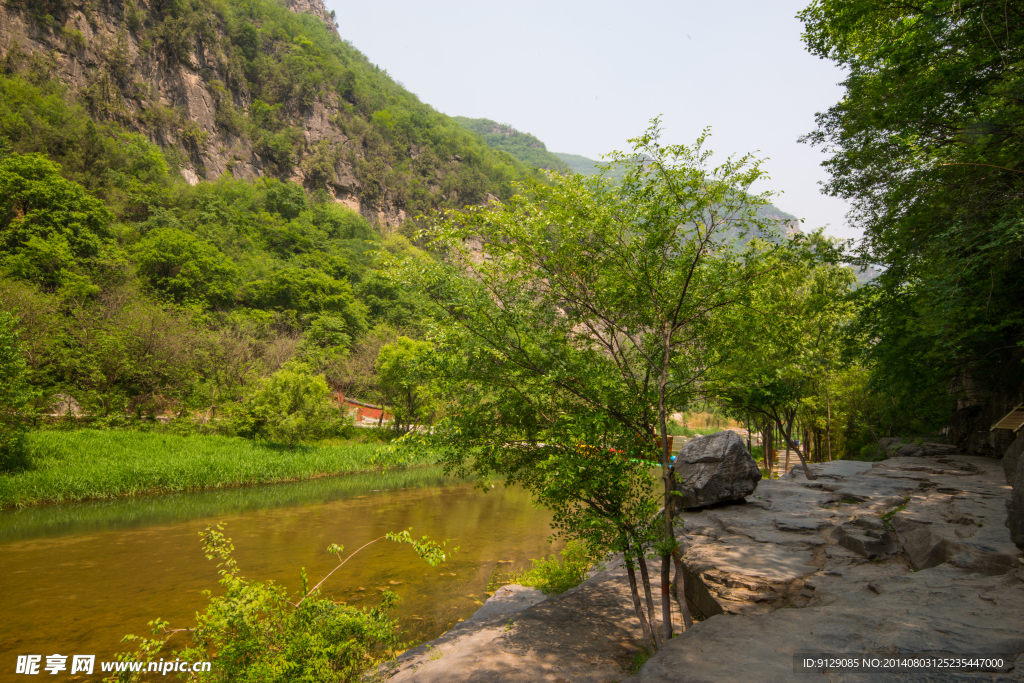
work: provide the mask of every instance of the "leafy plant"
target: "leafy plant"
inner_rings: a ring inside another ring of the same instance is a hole
[[[537,560],[531,560],[532,568],[526,571],[507,574],[495,574],[489,582],[488,590],[493,590],[492,586],[498,586],[511,583],[537,588],[546,594],[560,594],[580,584],[586,579],[587,573],[594,564],[595,558],[586,545],[578,540],[571,540],[561,552],[560,557],[553,555]]]
[[[664,601],[660,629],[654,611],[647,560],[652,551],[662,558],[662,585],[667,591],[672,567],[680,564],[673,528],[672,474],[667,447],[667,422],[672,412],[691,403],[708,366],[716,363],[720,311],[747,301],[750,282],[769,276],[771,260],[736,248],[735,241],[748,234],[772,235],[777,223],[758,216],[756,207],[765,200],[746,191],[762,175],[757,161],[747,156],[711,169],[705,134],[693,145],[663,145],[657,118],[626,153],[613,153],[611,161],[628,167],[621,186],[594,177],[557,176],[550,185],[532,184],[507,201],[438,216],[420,236],[447,259],[443,262],[384,256],[392,282],[425,296],[436,360],[430,368],[447,416],[430,433],[407,439],[439,450],[450,470],[502,475],[530,490],[554,512],[555,527],[568,538],[586,542],[595,552],[624,551],[638,616],[652,651],[671,633],[670,604]],[[652,480],[650,466],[661,465],[661,481]],[[782,249],[783,243],[769,242],[766,249]]]
[[[21,453],[22,439],[27,421],[25,412],[33,395],[27,381],[27,364],[20,352],[14,318],[10,313],[0,311],[0,471],[4,471],[14,465]]]
[[[313,588],[309,588],[305,571],[301,571],[302,590],[292,596],[271,581],[257,582],[243,578],[232,554],[234,546],[223,534],[222,524],[200,532],[207,559],[217,559],[223,595],[205,591],[210,603],[198,616],[195,628],[170,630],[168,622],[159,619],[152,621],[154,639],[127,635],[124,641],[139,643],[135,653],[121,653],[119,661],[155,661],[174,633],[187,632],[193,644],[174,653],[180,659],[213,662],[210,672],[190,674],[188,679],[207,683],[222,682],[283,683],[302,680],[311,683],[346,683],[359,681],[368,669],[394,656],[400,646],[395,621],[388,615],[398,599],[394,593],[384,590],[379,607],[358,609],[322,596],[319,590],[325,581],[368,545],[384,539],[411,545],[419,556],[433,566],[449,558],[442,546],[424,538],[413,540],[408,530],[379,537],[342,559],[343,546],[331,545],[327,551],[339,557],[339,564]],[[122,672],[106,680],[123,682],[143,680],[142,673]]]
[[[329,389],[322,375],[313,376],[305,365],[298,363],[291,363],[262,381],[254,393],[236,413],[233,420],[236,429],[240,434],[262,438],[294,447],[299,442],[322,436],[337,418],[337,408],[331,402]]]

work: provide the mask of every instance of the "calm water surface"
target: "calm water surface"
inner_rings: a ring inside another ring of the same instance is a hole
[[[338,563],[325,549],[332,543],[344,545],[347,553],[385,533],[413,527],[413,535],[450,540],[461,548],[453,559],[433,569],[417,558],[409,546],[381,541],[364,550],[323,585],[325,595],[360,606],[374,604],[383,589],[390,588],[401,597],[396,614],[409,642],[433,638],[473,613],[486,598],[485,589],[490,573],[529,566],[529,559],[549,554],[550,513],[534,508],[526,491],[497,485],[485,492],[472,483],[443,478],[439,471],[424,469],[217,491],[0,512],[0,680],[23,679],[13,674],[17,654],[95,654],[100,661],[124,649],[119,642],[126,633],[149,635],[147,622],[158,617],[170,621],[172,629],[193,625],[195,613],[206,605],[202,590],[218,588],[216,563],[205,559],[198,533],[216,521],[226,524],[225,534],[233,539],[241,576],[255,580],[271,579],[295,592],[299,586],[299,570],[305,566],[313,586]]]

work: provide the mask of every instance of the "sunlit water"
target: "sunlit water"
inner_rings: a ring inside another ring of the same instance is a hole
[[[95,654],[99,662],[126,648],[119,642],[126,633],[149,635],[147,622],[158,617],[170,621],[172,628],[194,625],[195,613],[206,605],[202,590],[218,588],[216,562],[205,559],[198,533],[212,523],[223,522],[234,544],[241,575],[252,580],[271,580],[297,591],[300,568],[305,567],[313,586],[338,563],[325,549],[332,543],[344,544],[346,554],[387,532],[412,527],[414,535],[448,540],[461,548],[450,561],[433,569],[417,558],[409,546],[380,541],[361,552],[325,583],[324,594],[359,606],[375,604],[382,589],[390,588],[401,597],[396,613],[407,641],[418,642],[435,637],[480,607],[491,572],[529,566],[528,559],[549,554],[550,514],[533,506],[529,495],[520,489],[497,486],[485,492],[471,483],[444,479],[438,470],[419,470],[379,475],[364,475],[200,493],[0,512],[0,680],[14,680],[16,654]]]

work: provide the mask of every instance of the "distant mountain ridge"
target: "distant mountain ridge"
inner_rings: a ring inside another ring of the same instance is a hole
[[[470,118],[457,116],[453,119],[464,127],[480,136],[491,147],[508,153],[531,167],[564,173],[573,170],[556,155],[548,151],[545,144],[533,135],[519,131],[509,124],[501,124],[487,118]]]

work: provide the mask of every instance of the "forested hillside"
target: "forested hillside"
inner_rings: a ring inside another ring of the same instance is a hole
[[[341,39],[319,1],[304,4],[313,14],[293,12],[278,0],[72,2],[37,0],[0,6],[0,305],[16,317],[0,319],[0,336],[9,344],[12,324],[37,410],[52,412],[55,398],[81,413],[111,419],[202,410],[210,415],[250,394],[260,380],[291,362],[310,378],[322,374],[337,385],[378,400],[374,363],[380,346],[404,333],[416,335],[416,303],[377,277],[370,254],[376,250],[420,254],[407,238],[415,230],[414,215],[509,195],[514,181],[542,176],[424,104]]]
[[[164,150],[171,169],[192,183],[228,176],[248,180],[265,177],[296,181],[310,191],[322,190],[381,225],[395,226],[429,208],[479,202],[489,194],[507,196],[512,182],[532,175],[530,170],[510,156],[494,151],[451,119],[418,100],[338,35],[320,0],[300,4],[312,13],[290,11],[281,0],[199,2],[195,0],[97,0],[79,4],[60,0],[33,0],[0,7],[0,41],[4,70],[40,84],[54,79],[68,86],[60,95],[75,101],[92,120],[141,134]],[[16,152],[33,146],[22,133],[6,131]],[[52,143],[40,151],[59,156],[63,153]]]

